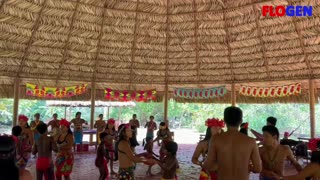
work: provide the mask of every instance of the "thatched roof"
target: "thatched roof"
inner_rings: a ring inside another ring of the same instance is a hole
[[[46,105],[49,106],[66,107],[91,107],[91,101],[46,101]],[[127,102],[109,102],[99,101],[95,101],[95,107],[125,107],[136,106],[136,103],[131,101]]]
[[[156,88],[158,92],[164,91],[165,84],[169,84],[170,90],[177,86],[188,86],[192,87],[211,86],[215,84],[222,84],[276,81],[315,79],[320,78],[320,38],[319,34],[320,12],[320,0],[279,0],[269,1],[249,0],[69,0],[1,0],[0,5],[0,78],[1,85],[0,97],[12,97],[13,78],[18,77],[22,79],[21,86],[26,82],[50,86],[61,86],[86,82],[97,82],[97,89],[110,88],[128,90]],[[261,5],[289,5],[313,5],[313,17],[261,17]]]

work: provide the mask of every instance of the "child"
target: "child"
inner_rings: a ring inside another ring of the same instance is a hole
[[[37,126],[40,124],[44,124],[42,123],[44,122],[40,121],[40,114],[38,113],[37,112],[34,116],[35,120],[30,122],[31,129],[33,132],[34,137],[34,141],[37,141],[40,137],[40,135],[38,131],[37,130]]]
[[[175,180],[176,178],[176,172],[179,166],[176,158],[176,154],[178,149],[178,146],[176,142],[170,141],[165,146],[165,147],[164,151],[166,155],[164,159],[163,160],[158,162],[158,164],[161,168],[162,172],[163,172],[161,180]]]
[[[95,162],[96,167],[100,168],[99,169],[100,175],[99,180],[103,180],[107,179],[108,180],[109,178],[109,173],[107,164],[110,157],[109,156],[106,150],[105,142],[106,144],[108,141],[107,137],[107,133],[103,132],[99,134],[99,137],[101,142],[99,145],[97,152],[97,156]]]
[[[101,143],[100,134],[105,130],[106,124],[104,120],[103,119],[103,114],[100,114],[99,116],[99,120],[96,121],[94,125],[94,128],[97,128],[97,135],[96,133],[97,141],[95,141],[99,144]]]
[[[144,150],[146,150],[146,152],[138,154],[136,155],[139,157],[144,157],[148,159],[149,158],[154,158],[154,156],[159,157],[159,156],[154,153],[153,150],[153,140],[152,142],[153,138],[151,137],[147,137],[143,143],[144,147]],[[146,175],[152,176],[155,174],[152,174],[151,169],[153,165],[149,165],[149,167],[146,173]]]
[[[57,147],[53,139],[53,137],[48,137],[47,134],[47,125],[43,123],[37,126],[37,131],[39,132],[40,136],[38,140],[35,143],[32,150],[33,155],[36,155],[38,152],[38,156],[36,164],[36,168],[37,180],[42,180],[44,175],[45,179],[46,180],[54,180],[54,168],[52,158],[52,150],[57,151]]]
[[[152,142],[158,142],[156,141],[161,140],[161,146],[159,154],[160,152],[160,159],[161,161],[164,157],[164,148],[167,143],[172,141],[172,138],[171,133],[167,126],[165,122],[161,122],[160,124],[159,131],[157,133],[157,138]]]
[[[107,135],[107,141],[105,143],[106,150],[109,152],[110,156],[110,164],[111,174],[113,175],[117,175],[117,174],[113,169],[114,150],[114,148],[113,144],[116,137],[116,133],[117,135],[115,128],[115,120],[111,118],[107,121],[107,125],[105,131],[105,132]]]

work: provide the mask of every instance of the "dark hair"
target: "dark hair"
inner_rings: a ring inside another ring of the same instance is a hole
[[[105,129],[106,131],[108,129],[108,125],[109,125],[107,122]],[[115,133],[116,129],[115,131],[115,127],[114,125],[112,129]],[[118,127],[118,129],[119,129],[119,128]]]
[[[150,117],[151,120],[151,118],[154,119],[154,116],[152,114]]]
[[[99,117],[103,117],[103,114],[99,114],[98,118]]]
[[[37,113],[33,116],[39,116],[40,118],[40,113]]]
[[[73,131],[72,133],[70,126],[66,128],[68,128],[68,134],[69,134],[73,135]]]
[[[13,139],[9,136],[0,136],[0,154],[2,158],[0,158],[0,168],[1,170],[5,170],[5,173],[3,172],[0,173],[0,179],[6,179],[15,180],[19,180],[19,169],[16,167],[15,162],[15,144]]]
[[[262,128],[262,132],[266,132],[272,135],[272,136],[276,136],[278,140],[279,138],[279,133],[278,129],[274,126],[272,126],[268,125],[270,126],[265,126]]]
[[[115,157],[114,161],[117,161],[118,159],[118,146],[121,141],[126,139],[125,131],[126,129],[127,124],[121,124],[118,128],[119,132],[118,130],[118,139],[115,144]]]
[[[165,147],[168,152],[172,155],[175,156],[177,152],[178,148],[178,144],[172,141],[169,141],[166,145]]]
[[[275,117],[268,117],[266,121],[271,124],[275,126],[276,126],[277,120]]]
[[[100,144],[101,144],[105,143],[103,142],[105,137],[108,135],[106,132],[102,132],[99,136],[100,142],[101,140]]]
[[[56,113],[54,113],[53,116],[58,116],[58,114]]]
[[[164,122],[162,122],[158,125],[161,126],[165,126],[167,124]],[[169,130],[168,126],[166,126],[166,130]],[[159,130],[161,130],[160,128]]]
[[[20,136],[22,132],[22,128],[19,126],[14,126],[12,129],[12,135],[15,136]]]
[[[224,120],[227,126],[234,127],[239,127],[239,126],[242,122],[242,111],[241,109],[237,107],[231,106],[232,107],[227,107],[224,111]]]
[[[41,134],[44,134],[47,130],[47,125],[45,123],[41,123],[36,127],[37,131]]]
[[[240,126],[240,131],[239,132],[244,134],[247,135],[248,135],[248,129],[244,128],[244,126],[248,123],[242,123]]]
[[[313,151],[311,157],[311,161],[312,163],[316,163],[320,164],[320,151]]]
[[[211,136],[212,136],[211,129],[209,126],[206,131],[205,137],[201,142],[210,140]]]
[[[138,115],[134,114],[132,115],[136,117]]]
[[[81,112],[77,112],[76,115],[77,117],[77,115],[81,115]]]

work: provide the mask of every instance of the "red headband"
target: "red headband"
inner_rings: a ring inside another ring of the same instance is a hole
[[[284,135],[285,137],[289,137],[290,136],[289,132],[285,132]]]
[[[244,123],[242,127],[242,128],[247,129],[248,129],[249,125],[249,123]]]
[[[26,122],[28,121],[28,117],[22,114],[23,115],[19,115],[18,118],[18,120],[22,120]]]
[[[115,124],[115,120],[112,118],[108,120],[107,123],[108,124]]]
[[[317,151],[320,147],[319,146],[320,142],[320,138],[314,138],[310,140],[309,141],[308,146],[309,150],[313,151]]]
[[[216,118],[211,118],[213,119],[207,119],[206,124],[206,126],[211,127],[218,127],[223,128],[225,125],[223,120],[220,120]]]
[[[66,119],[61,119],[60,121],[60,125],[61,125],[65,126],[69,128],[70,124]]]

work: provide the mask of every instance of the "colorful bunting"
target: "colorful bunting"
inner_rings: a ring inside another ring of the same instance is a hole
[[[301,83],[298,83],[294,84],[281,86],[269,87],[255,87],[245,86],[241,85],[239,93],[242,95],[246,96],[261,97],[282,97],[286,96],[297,95],[301,94]]]
[[[87,84],[83,84],[78,86],[62,87],[57,88],[51,87],[38,86],[36,85],[26,83],[26,94],[29,96],[33,96],[45,98],[58,98],[71,97],[77,95],[83,94],[87,89]]]
[[[142,101],[155,100],[156,98],[156,90],[140,91],[123,91],[113,90],[108,88],[106,89],[105,90],[105,99],[109,100],[118,101]]]
[[[217,87],[201,89],[191,89],[175,88],[174,92],[174,96],[179,98],[192,99],[209,99],[219,97],[223,97],[227,92],[226,88],[223,86],[219,87]]]

